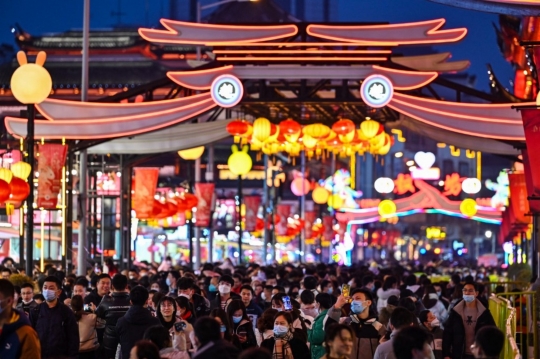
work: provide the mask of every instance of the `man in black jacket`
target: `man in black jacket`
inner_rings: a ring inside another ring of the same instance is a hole
[[[33,299],[34,293],[34,288],[32,284],[30,283],[24,283],[21,287],[21,295],[22,301],[17,305],[17,309],[19,309],[25,312],[28,316],[30,311],[38,306],[38,303]]]
[[[130,307],[130,303],[129,294],[126,290],[128,281],[126,276],[121,274],[116,274],[112,279],[112,294],[104,296],[96,311],[97,317],[105,321],[105,329],[103,339],[104,353],[106,359],[115,358],[116,353],[119,342],[115,327],[119,318],[123,317]]]
[[[219,308],[225,310],[226,306],[230,300],[238,299],[241,300],[241,298],[238,294],[231,292],[231,289],[234,284],[234,281],[232,277],[228,275],[222,275],[219,280],[218,289],[218,293],[215,298],[211,303],[211,309]]]
[[[194,344],[196,348],[196,352],[193,354],[192,359],[214,359],[218,358],[223,359],[236,359],[239,355],[238,349],[228,342],[221,338],[220,325],[217,321],[209,317],[204,317],[197,320],[194,326]]]
[[[156,325],[161,325],[159,319],[152,316],[150,311],[146,308],[149,295],[148,291],[143,286],[136,286],[131,291],[129,295],[131,306],[124,316],[117,321],[116,330],[121,346],[122,358],[130,358],[130,351],[137,341],[141,340],[147,328]]]
[[[210,303],[207,299],[200,295],[196,294],[193,287],[195,286],[193,279],[188,277],[183,277],[178,280],[176,284],[178,291],[178,296],[184,296],[188,298],[193,306],[194,314],[197,319],[203,316],[209,315],[210,311]]]
[[[41,343],[41,355],[42,359],[55,357],[78,358],[79,350],[79,329],[74,315],[70,308],[59,301],[59,296],[62,289],[60,281],[56,276],[49,276],[45,278],[42,291],[46,301],[39,305],[30,312],[30,320],[33,327],[37,333]]]
[[[495,322],[489,310],[483,306],[477,298],[478,292],[475,283],[466,283],[463,289],[463,300],[457,303],[450,312],[447,320],[444,324],[443,343],[443,357],[446,359],[474,359],[471,347],[474,342],[476,333],[482,328],[488,326],[494,326]]]

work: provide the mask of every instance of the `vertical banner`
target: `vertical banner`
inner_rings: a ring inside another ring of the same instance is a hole
[[[329,215],[325,215],[322,220],[323,220],[324,231],[323,236],[324,240],[326,241],[330,241],[334,240],[333,217],[334,216]]]
[[[133,184],[132,207],[135,211],[138,219],[147,219],[152,217],[154,205],[154,197],[158,179],[159,168],[134,168],[134,173],[135,171]]]
[[[525,176],[527,192],[528,196],[534,196],[534,188],[528,152],[525,148],[522,152],[523,161]],[[529,203],[530,210],[535,213],[540,213],[540,200],[530,200]]]
[[[540,197],[540,110],[534,109],[521,110],[522,119],[524,128],[527,150],[523,153],[526,175],[530,177],[532,185],[532,192],[528,193],[530,197]],[[531,208],[534,212],[538,212],[540,205],[540,200],[532,200],[530,203]]]
[[[316,217],[316,215],[315,211],[306,211],[305,214],[305,225],[304,229],[305,233],[305,238],[310,240],[313,236],[313,225],[315,221]]]
[[[279,204],[276,206],[276,210],[278,217],[279,215],[279,221],[275,225],[276,234],[279,236],[286,236],[287,234],[287,227],[288,221],[287,221],[290,214],[291,209],[290,205],[283,204]]]
[[[249,232],[255,231],[257,226],[257,216],[259,208],[261,204],[261,196],[244,196],[245,214],[245,230]]]
[[[196,195],[198,199],[196,217],[196,227],[209,227],[210,225],[211,215],[214,196],[215,183],[196,183],[195,186]]]
[[[62,172],[65,162],[67,150],[67,146],[56,144],[45,144],[37,146],[39,155],[38,160],[38,169],[39,174],[38,181],[38,190],[36,203],[38,208],[51,209],[56,209],[59,194],[62,187]]]
[[[529,213],[529,206],[527,198],[527,192],[525,174],[523,173],[513,173],[508,175],[509,179],[510,201],[511,209],[514,213],[517,222],[524,224],[530,223],[531,217],[526,215]]]

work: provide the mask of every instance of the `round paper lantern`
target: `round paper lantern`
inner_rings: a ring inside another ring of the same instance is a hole
[[[304,127],[302,131],[303,133],[308,135],[316,139],[319,139],[327,137],[330,132],[330,128],[327,126],[320,123],[314,123],[316,124],[311,124]]]
[[[205,148],[204,146],[199,146],[201,147],[197,147],[178,151],[178,155],[183,159],[186,160],[196,160],[200,158],[204,152]]]
[[[259,118],[254,121],[253,126],[253,137],[257,139],[258,141],[262,142],[266,141],[271,134],[271,124],[269,120],[265,118]]]
[[[271,133],[269,137],[267,138],[266,142],[275,142],[279,136],[280,132],[280,127],[273,124],[271,124]]]
[[[347,119],[342,119],[333,124],[332,129],[336,134],[341,135],[346,135],[352,132],[354,132],[355,128],[354,124],[351,120]]]
[[[10,198],[10,192],[11,194],[10,186],[5,180],[1,180],[0,178],[0,203],[2,203],[6,201]]]
[[[240,141],[240,137],[248,132],[250,125],[247,121],[241,120],[235,120],[230,122],[229,122],[226,127],[227,132],[234,136],[234,142],[237,143]]]
[[[20,161],[11,165],[11,172],[12,172],[14,176],[25,180],[29,177],[31,171],[31,167],[28,163]]]
[[[248,153],[248,146],[244,146],[240,152],[237,146],[233,145],[232,148],[232,153],[228,160],[228,166],[230,171],[234,174],[239,176],[247,174],[251,170],[252,166],[252,160]]]
[[[382,194],[391,193],[394,189],[395,185],[393,180],[391,178],[385,177],[380,177],[374,182],[374,186],[375,190],[379,193],[384,193]]]
[[[381,126],[378,122],[370,119],[367,119],[361,123],[360,126],[361,129],[366,138],[370,139],[376,136],[379,132]]]
[[[468,199],[463,200],[461,204],[460,205],[460,210],[462,214],[468,217],[472,217],[477,214],[477,210],[476,201],[472,199],[468,198]]]
[[[0,168],[0,179],[6,181],[4,182],[10,183],[11,180],[13,176],[13,173],[8,169],[4,168]]]
[[[46,59],[46,54],[42,51],[38,53],[35,64],[28,64],[25,52],[20,51],[17,55],[17,57],[20,67],[16,69],[11,78],[10,84],[12,93],[17,100],[24,104],[38,104],[44,101],[50,93],[52,88],[52,80],[50,75],[43,65]]]
[[[30,187],[28,183],[24,180],[14,176],[9,184],[11,194],[9,198],[9,202],[20,202],[26,199],[30,192]]]
[[[291,190],[293,194],[297,196],[301,196],[306,194],[309,193],[310,189],[310,183],[307,179],[303,178],[295,178],[291,183]]]
[[[318,186],[313,190],[312,195],[313,201],[318,204],[322,204],[327,203],[329,197],[329,193],[324,187]]]
[[[302,141],[305,147],[309,149],[310,149],[314,148],[317,144],[318,140],[308,135],[304,135],[302,138]]]
[[[327,202],[328,206],[333,208],[334,209],[338,210],[344,205],[344,201],[340,195],[338,194],[333,194],[331,195],[330,195]]]
[[[397,209],[396,204],[391,200],[384,200],[379,203],[378,208],[378,213],[383,217],[388,217],[392,216],[396,213]]]
[[[300,124],[294,120],[290,119],[286,119],[279,124],[280,131],[285,135],[293,135],[300,134],[302,130],[302,128]]]
[[[166,208],[163,203],[162,203],[158,200],[154,199],[153,203],[152,212],[152,218],[163,218],[162,215],[165,212]]]

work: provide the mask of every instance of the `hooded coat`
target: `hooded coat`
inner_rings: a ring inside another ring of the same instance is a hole
[[[315,318],[312,327],[308,332],[308,342],[310,343],[311,357],[313,359],[320,359],[327,352],[323,346],[325,335],[326,334],[324,328],[326,315],[329,309],[325,309]]]
[[[118,319],[116,326],[116,329],[121,347],[122,354],[122,358],[130,358],[130,351],[137,341],[142,339],[145,331],[150,327],[161,324],[158,318],[153,317],[151,313],[143,306],[133,305],[122,318]]]
[[[32,328],[26,314],[23,311],[13,310],[11,318],[8,322],[4,324],[0,333],[0,358],[5,359],[32,358],[41,358],[41,348],[39,339],[36,332]]]

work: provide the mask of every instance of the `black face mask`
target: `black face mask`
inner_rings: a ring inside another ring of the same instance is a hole
[[[64,289],[67,291],[70,291],[72,289],[71,285],[67,284],[68,285],[64,285]]]

